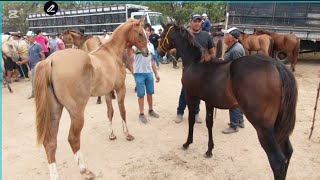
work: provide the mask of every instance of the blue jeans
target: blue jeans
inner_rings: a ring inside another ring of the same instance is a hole
[[[153,51],[156,53],[153,55],[153,57],[156,63],[157,67],[161,66],[160,65],[160,63],[159,56],[157,50]]]
[[[33,68],[29,71],[31,71],[31,76],[32,90],[32,94],[30,95],[34,95],[34,76],[35,68]]]
[[[154,94],[154,82],[153,73],[134,73],[135,83],[136,81],[137,95],[139,97],[144,97],[145,95],[145,90],[148,96]]]
[[[236,109],[229,109],[230,121],[230,127],[235,128],[237,128],[241,122],[242,123],[244,121],[243,118],[243,113],[241,112],[239,108],[234,108]]]
[[[179,105],[177,109],[177,114],[182,115],[184,114],[184,111],[187,105],[186,102],[186,91],[184,87],[182,87],[179,100]],[[200,106],[200,100],[199,98],[199,103],[196,105],[195,110],[195,114],[199,114],[200,109],[199,104]]]

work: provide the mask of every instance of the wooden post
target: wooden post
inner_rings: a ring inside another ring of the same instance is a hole
[[[225,25],[224,29],[227,30],[228,26],[229,14],[227,11],[226,16]],[[226,50],[225,48],[226,48],[224,44],[224,43],[223,41],[222,50],[221,58],[223,58]],[[225,37],[225,34],[224,35]]]
[[[320,81],[319,84],[317,91],[316,101],[314,109],[313,123],[312,124],[311,131],[309,137],[309,141],[310,139],[311,138],[314,127],[315,119],[316,112],[318,99],[319,99],[320,84]]]

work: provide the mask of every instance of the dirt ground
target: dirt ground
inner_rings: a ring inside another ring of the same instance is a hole
[[[138,107],[136,95],[133,91],[134,87],[134,79],[129,73],[126,80],[127,88],[126,103],[128,127],[135,140],[131,142],[127,142],[122,132],[120,117],[116,102],[113,102],[115,110],[113,125],[115,133],[118,138],[114,141],[110,141],[107,136],[107,123],[105,102],[100,105],[95,104],[96,98],[92,97],[89,101],[85,113],[85,122],[81,138],[81,149],[88,167],[95,173],[96,179],[157,180],[170,179],[207,180],[243,180],[268,180],[274,178],[268,162],[267,157],[259,143],[256,133],[249,121],[245,122],[246,127],[235,134],[226,135],[221,133],[229,121],[228,110],[218,110],[214,125],[214,139],[215,147],[213,151],[213,157],[209,159],[205,158],[204,154],[207,149],[207,131],[205,123],[195,125],[194,142],[187,151],[181,149],[182,144],[186,141],[188,128],[187,115],[182,123],[177,124],[173,121],[176,117],[176,110],[181,87],[180,79],[182,71],[172,68],[172,64],[161,65],[160,73],[161,82],[155,85],[154,108],[161,117],[157,119],[149,118],[149,123],[145,125],[138,122]],[[31,90],[31,83],[23,80],[12,84],[13,94],[9,93],[7,89],[2,88],[2,124],[3,180],[38,180],[49,179],[47,162],[44,147],[36,147],[35,134],[35,109],[33,100],[27,100]],[[320,180],[320,105],[319,105],[312,139],[308,140],[312,119],[320,73],[320,60],[305,60],[298,63],[295,74],[298,83],[299,93],[297,108],[297,120],[291,139],[294,149],[287,175],[287,180]],[[64,110],[60,124],[58,139],[58,147],[56,156],[59,175],[61,180],[77,180],[82,178],[80,174],[67,139],[70,122],[69,114]],[[204,104],[202,101],[200,116],[203,121],[205,116]]]

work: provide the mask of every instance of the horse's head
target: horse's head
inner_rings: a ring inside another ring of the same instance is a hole
[[[67,48],[71,48],[72,46],[73,44],[74,46],[74,40],[70,32],[70,30],[64,30],[62,34],[63,35],[62,38],[63,42],[64,40],[65,45]]]
[[[15,62],[19,60],[19,54],[17,49],[15,45],[12,40],[10,40],[2,42],[2,53],[4,57],[9,58],[10,58]]]
[[[161,22],[161,24],[164,30],[163,31],[160,36],[160,40],[159,45],[157,50],[159,55],[162,56],[164,56],[167,52],[169,55],[169,51],[174,48],[175,48],[174,43],[172,37],[172,36],[174,32],[174,28],[176,25],[177,24],[169,23],[166,25]]]
[[[128,47],[136,46],[142,53],[143,56],[147,57],[149,53],[147,46],[148,41],[145,30],[144,29],[144,18],[139,19],[141,20],[131,20],[128,22],[132,22],[132,26],[128,34]]]

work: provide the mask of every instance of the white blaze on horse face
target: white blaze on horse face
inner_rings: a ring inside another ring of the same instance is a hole
[[[144,34],[146,38],[146,41],[148,41],[147,35],[145,29],[143,29]]]
[[[87,167],[85,163],[81,152],[80,151],[80,150],[74,154],[75,156],[75,160],[80,169],[80,172],[85,172],[87,169]]]
[[[49,168],[50,180],[58,180],[59,178],[56,166],[56,163],[52,163],[48,165]]]

